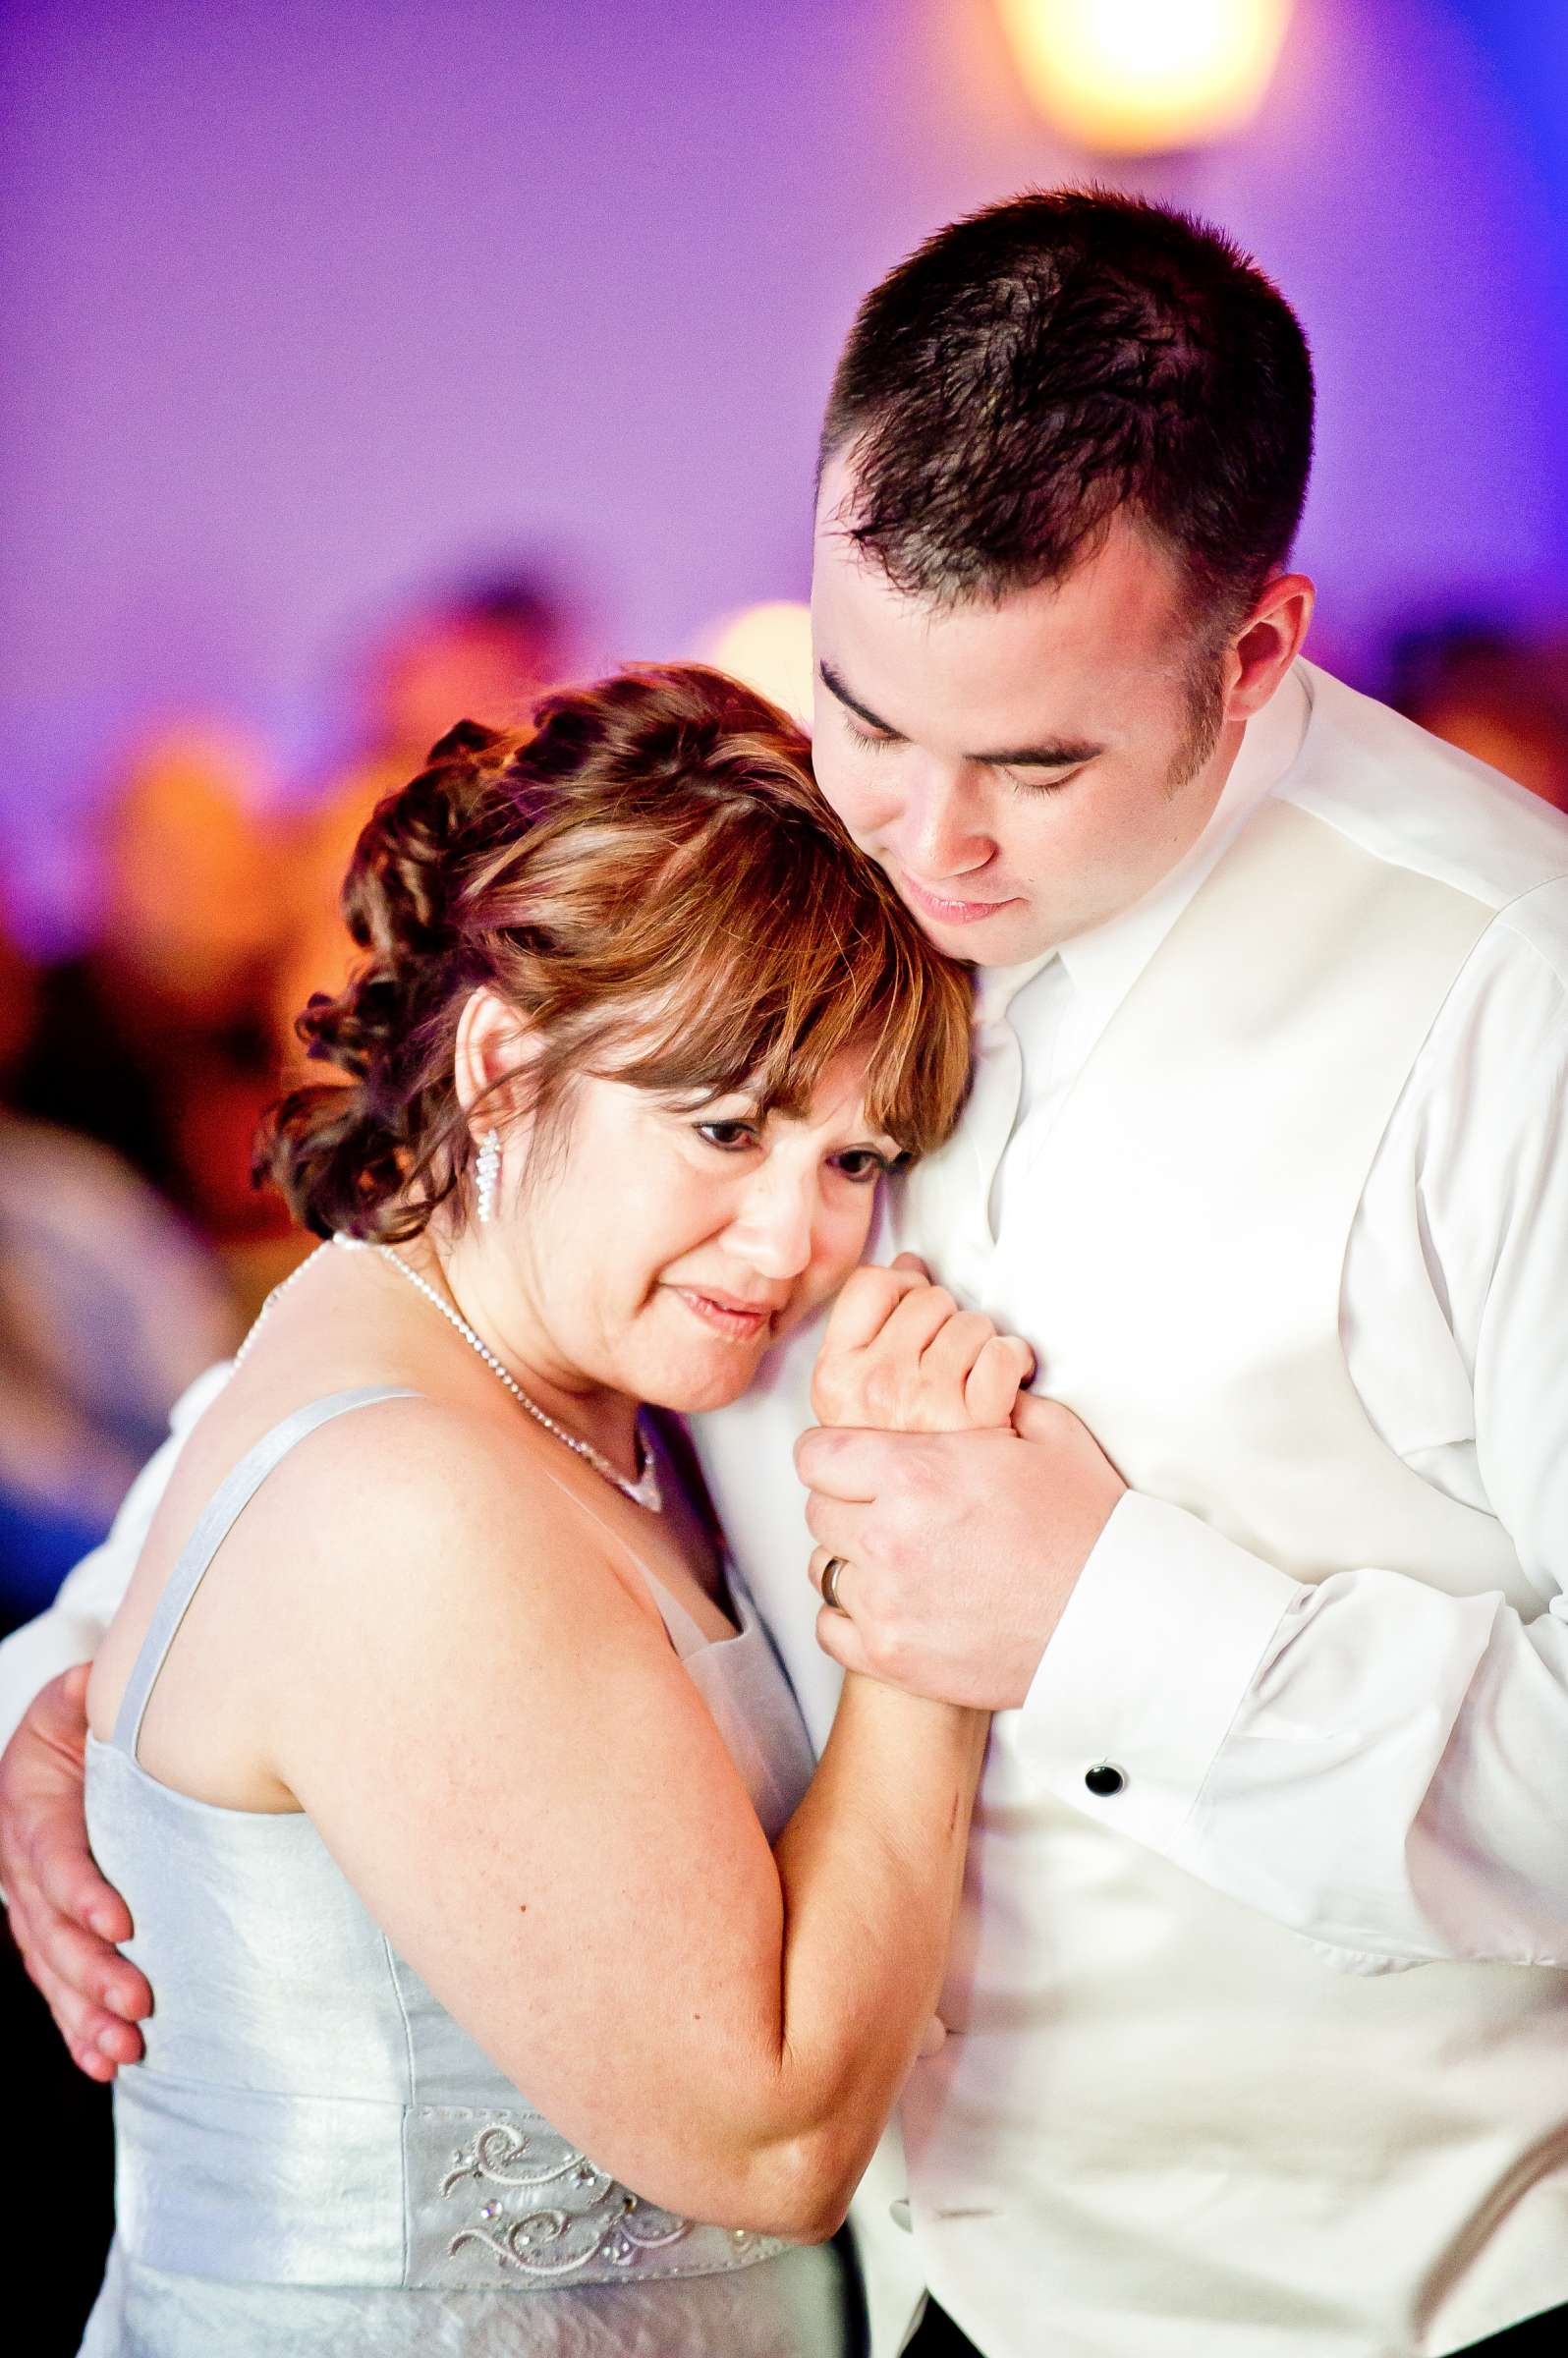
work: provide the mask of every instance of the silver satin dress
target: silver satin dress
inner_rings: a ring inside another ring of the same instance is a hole
[[[624,2188],[548,2125],[451,2018],[382,1935],[305,1816],[236,1812],[186,1797],[156,1782],[135,1759],[140,1721],[170,1643],[207,1565],[250,1497],[293,1444],[329,1418],[401,1393],[382,1387],[336,1395],[293,1414],[242,1462],[207,1507],[160,1600],[109,1743],[88,1740],[86,1790],[89,1838],[106,1875],[127,1896],[137,1930],[129,1949],[157,1996],[142,2063],[119,2073],[115,2093],[117,2232],[82,2358],[256,2358],[321,2352],[336,2358],[493,2358],[521,2352],[532,2358],[847,2358],[861,2347],[858,2289],[840,2246],[804,2247],[679,2218]],[[813,1763],[791,1688],[745,1591],[731,1582],[741,1634],[715,1644],[650,1581],[675,1648],[723,1733],[771,1839],[797,1805]],[[518,1795],[476,1759],[475,1807],[549,1807],[549,1794]],[[622,2002],[641,2002],[635,1967]]]

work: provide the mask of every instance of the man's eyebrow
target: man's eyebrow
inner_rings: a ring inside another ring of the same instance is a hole
[[[971,754],[969,759],[985,766],[1058,769],[1078,766],[1099,756],[1104,747],[1089,742],[1055,741],[1014,750]],[[868,726],[889,739],[899,739],[901,734],[851,693],[840,676],[826,660],[818,663],[819,678],[832,696]]]
[[[855,698],[830,664],[823,660],[817,666],[823,684],[834,698],[872,729],[887,737],[898,737],[900,733]]]
[[[1105,750],[1102,746],[1088,742],[1055,741],[1022,749],[980,753],[968,757],[977,763],[996,767],[1030,767],[1052,768],[1079,766],[1095,758]]]

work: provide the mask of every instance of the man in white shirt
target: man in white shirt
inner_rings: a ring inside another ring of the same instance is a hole
[[[868,298],[839,369],[825,426],[816,549],[817,767],[825,792],[941,944],[980,967],[976,1092],[958,1137],[904,1189],[888,1241],[919,1248],[957,1294],[1037,1344],[1036,1400],[1010,1435],[812,1432],[797,1452],[827,1606],[813,1620],[788,1442],[807,1425],[808,1339],[699,1439],[734,1540],[819,1734],[832,1708],[832,1659],[998,1711],[936,2053],[916,2068],[903,2109],[907,2193],[886,2151],[859,2208],[879,2352],[895,2350],[928,2284],[920,2350],[1073,2358],[1373,2358],[1545,2345],[1568,2292],[1568,1377],[1559,1308],[1568,1255],[1568,824],[1298,659],[1313,592],[1288,562],[1311,456],[1311,365],[1288,307],[1221,238],[1132,199],[1069,193],[1025,197],[945,230]],[[94,1933],[124,1929],[84,1852],[73,1789],[74,1691],[44,1692],[0,1771],[0,1852],[29,1962],[81,2056],[112,2071],[147,1993]],[[145,1495],[120,1541],[2,1660],[11,1712],[89,1649],[126,1572]]]

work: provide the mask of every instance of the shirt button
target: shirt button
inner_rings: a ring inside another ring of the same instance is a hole
[[[1091,1767],[1086,1772],[1084,1781],[1089,1791],[1097,1797],[1110,1797],[1122,1791],[1127,1781],[1123,1769],[1109,1762],[1100,1762]]]
[[[902,2196],[892,2201],[889,2206],[889,2215],[894,2223],[909,2234],[913,2232],[911,2206],[908,2196]]]

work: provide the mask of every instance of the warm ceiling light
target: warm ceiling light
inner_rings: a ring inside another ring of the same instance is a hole
[[[1036,107],[1076,145],[1102,153],[1137,154],[1190,148],[1233,132],[1249,119],[1263,96],[1279,55],[1292,0],[996,0],[1026,86]]]
[[[704,659],[770,699],[808,728],[811,722],[813,679],[810,610],[803,602],[773,601],[747,608],[716,626],[704,641]]]

